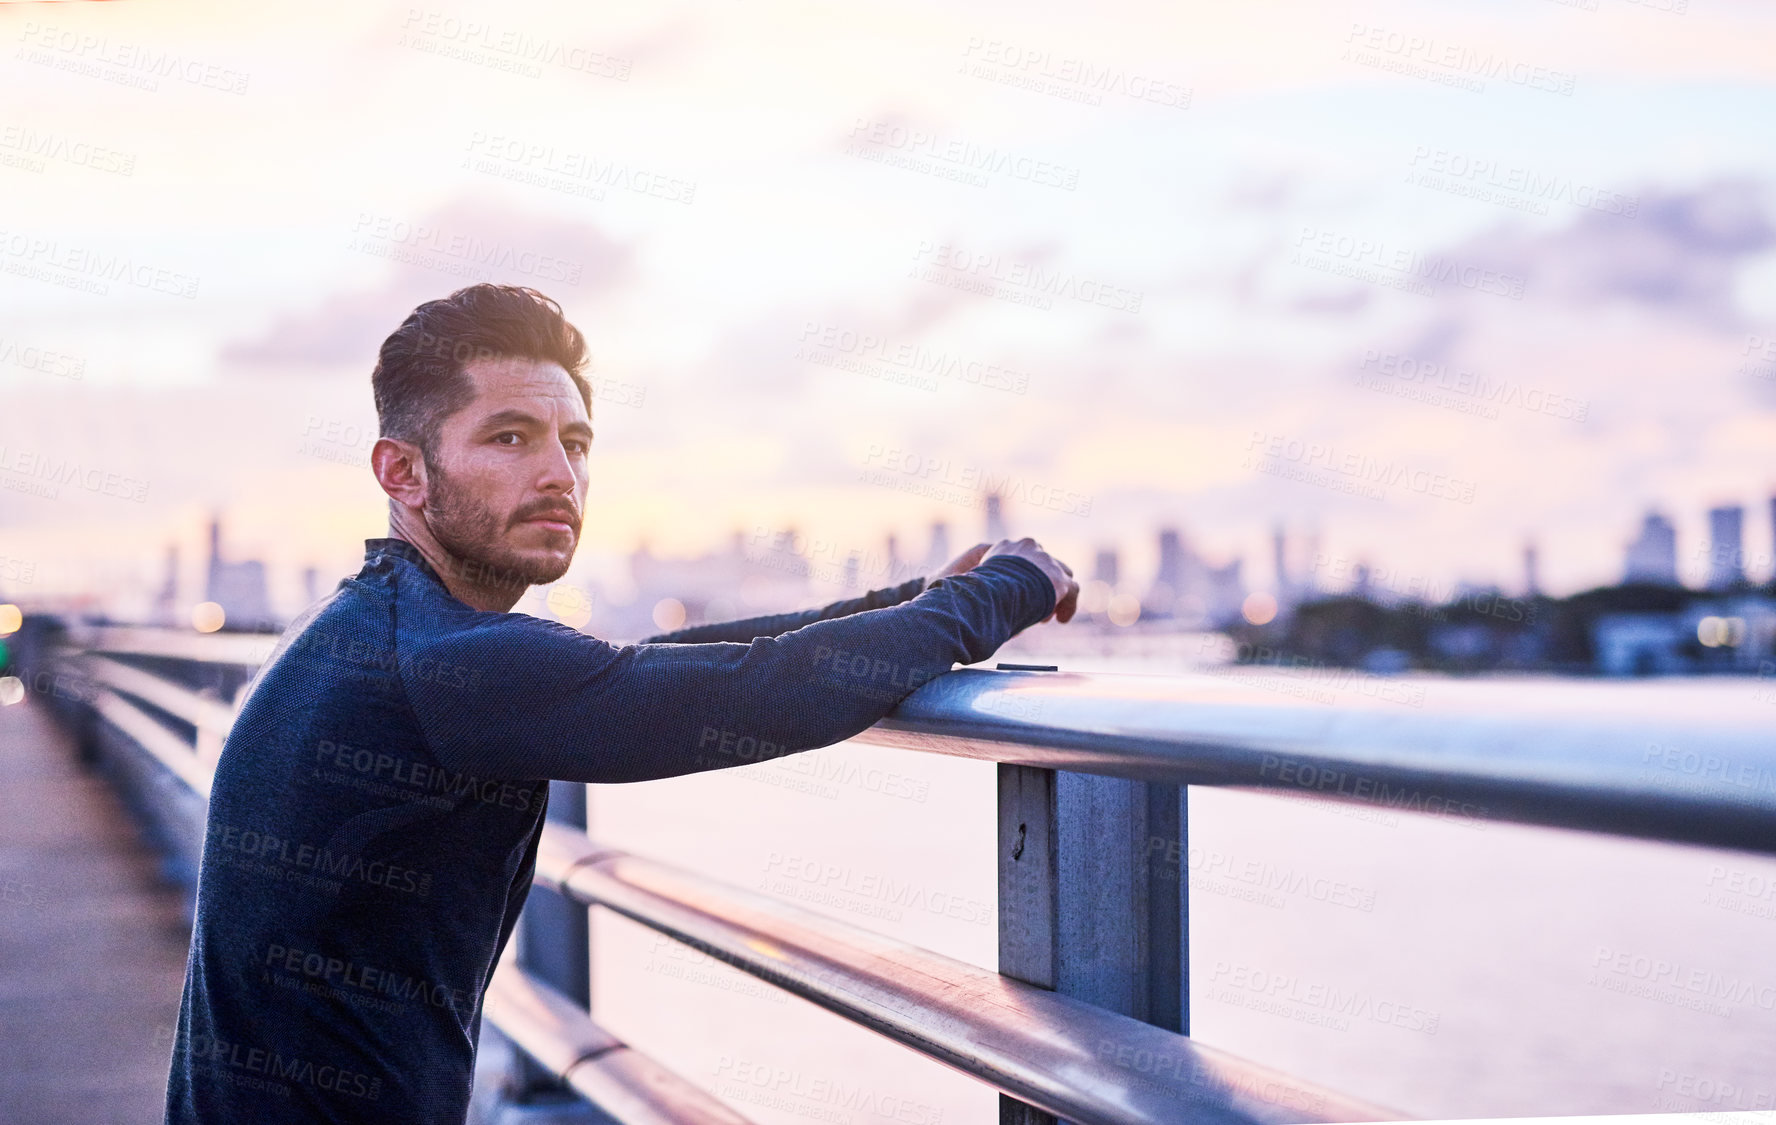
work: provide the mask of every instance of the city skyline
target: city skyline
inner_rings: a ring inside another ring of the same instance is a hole
[[[1708,507],[1769,491],[1776,434],[1776,153],[1763,140],[1774,102],[1763,55],[1776,15],[1744,4],[1685,13],[1682,52],[1668,50],[1673,14],[1607,0],[1603,7],[1430,5],[1360,25],[1313,4],[1183,14],[1158,7],[1127,24],[1054,11],[1030,22],[940,8],[822,13],[819,51],[762,30],[807,13],[767,7],[750,20],[688,4],[616,15],[538,6],[527,19],[631,64],[621,78],[551,69],[519,75],[448,56],[453,43],[394,12],[326,4],[326,37],[270,11],[139,10],[127,5],[0,6],[23,56],[0,80],[23,110],[0,138],[0,181],[14,205],[0,273],[0,554],[33,568],[40,589],[132,582],[149,596],[169,538],[197,558],[208,511],[222,509],[241,552],[268,563],[275,599],[294,598],[305,566],[345,572],[382,528],[385,503],[364,466],[375,426],[366,378],[378,343],[415,304],[482,276],[551,291],[592,341],[596,441],[583,549],[589,574],[613,571],[644,537],[661,553],[697,554],[760,522],[863,544],[888,527],[910,541],[955,502],[922,494],[1002,478],[1017,525],[1083,566],[1104,539],[1142,532],[1129,565],[1157,564],[1144,529],[1175,520],[1215,557],[1263,558],[1274,523],[1324,526],[1322,549],[1339,558],[1371,553],[1425,580],[1514,583],[1524,541],[1538,543],[1543,587],[1564,593],[1618,578],[1622,532],[1649,503],[1674,512],[1690,544]],[[1445,85],[1364,62],[1368,32],[1391,21],[1410,34],[1512,56],[1538,52],[1571,82],[1548,91],[1501,79]],[[47,26],[78,32],[102,18],[108,39],[199,56],[244,83],[226,91],[170,81],[153,91],[69,71]],[[1012,59],[1066,45],[1097,72],[1164,76],[1170,105],[1097,88],[1029,89]],[[243,135],[235,113],[247,104],[289,127]],[[330,174],[330,153],[353,153],[351,177]]]

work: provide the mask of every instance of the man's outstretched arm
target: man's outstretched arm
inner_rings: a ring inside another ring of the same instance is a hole
[[[932,576],[914,578],[900,584],[871,591],[857,598],[838,601],[818,609],[763,616],[734,621],[701,625],[646,637],[639,643],[702,643],[724,641],[747,643],[760,636],[778,636],[811,623],[902,603],[918,595],[930,582],[975,568],[994,545],[983,541],[962,552]]]
[[[759,637],[747,643],[612,645],[562,625],[522,615],[462,610],[462,621],[444,621],[436,636],[420,636],[402,660],[467,670],[467,687],[435,677],[404,677],[404,688],[434,753],[443,767],[483,777],[541,778],[608,783],[671,777],[831,745],[869,728],[916,688],[959,663],[982,661],[1017,632],[1056,613],[1069,618],[1076,587],[1053,560],[1036,561],[1026,552],[990,558],[971,571],[937,580],[906,603],[815,622],[777,637]],[[757,751],[744,759],[730,751],[744,739]]]

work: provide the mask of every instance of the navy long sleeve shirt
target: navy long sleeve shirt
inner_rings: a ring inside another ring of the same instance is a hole
[[[1006,555],[929,584],[920,579],[812,611],[688,629],[619,647],[528,614],[479,611],[454,598],[414,546],[398,539],[369,539],[363,569],[293,623],[249,687],[214,776],[187,972],[168,1085],[168,1123],[461,1122],[466,1114],[484,992],[529,891],[550,779],[608,783],[671,777],[758,760],[730,752],[747,741],[781,755],[833,744],[869,728],[914,689],[960,662],[978,662],[1054,608],[1055,587],[1031,561]]]

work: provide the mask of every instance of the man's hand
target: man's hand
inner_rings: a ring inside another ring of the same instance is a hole
[[[970,570],[992,556],[1008,554],[1020,556],[1037,565],[1050,579],[1057,593],[1056,606],[1042,621],[1058,618],[1060,622],[1068,622],[1076,612],[1079,586],[1068,566],[1051,556],[1031,538],[1027,537],[1016,541],[1005,539],[993,544],[979,543],[960,554],[929,580],[931,581]]]

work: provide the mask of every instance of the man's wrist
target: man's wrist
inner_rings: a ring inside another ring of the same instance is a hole
[[[1058,606],[1059,593],[1052,578],[1034,561],[1017,555],[1003,554],[986,559],[975,569],[994,568],[1008,574],[1036,575],[1040,577],[1043,594],[1038,596],[1040,612],[1035,614],[1029,624],[1040,622]]]

